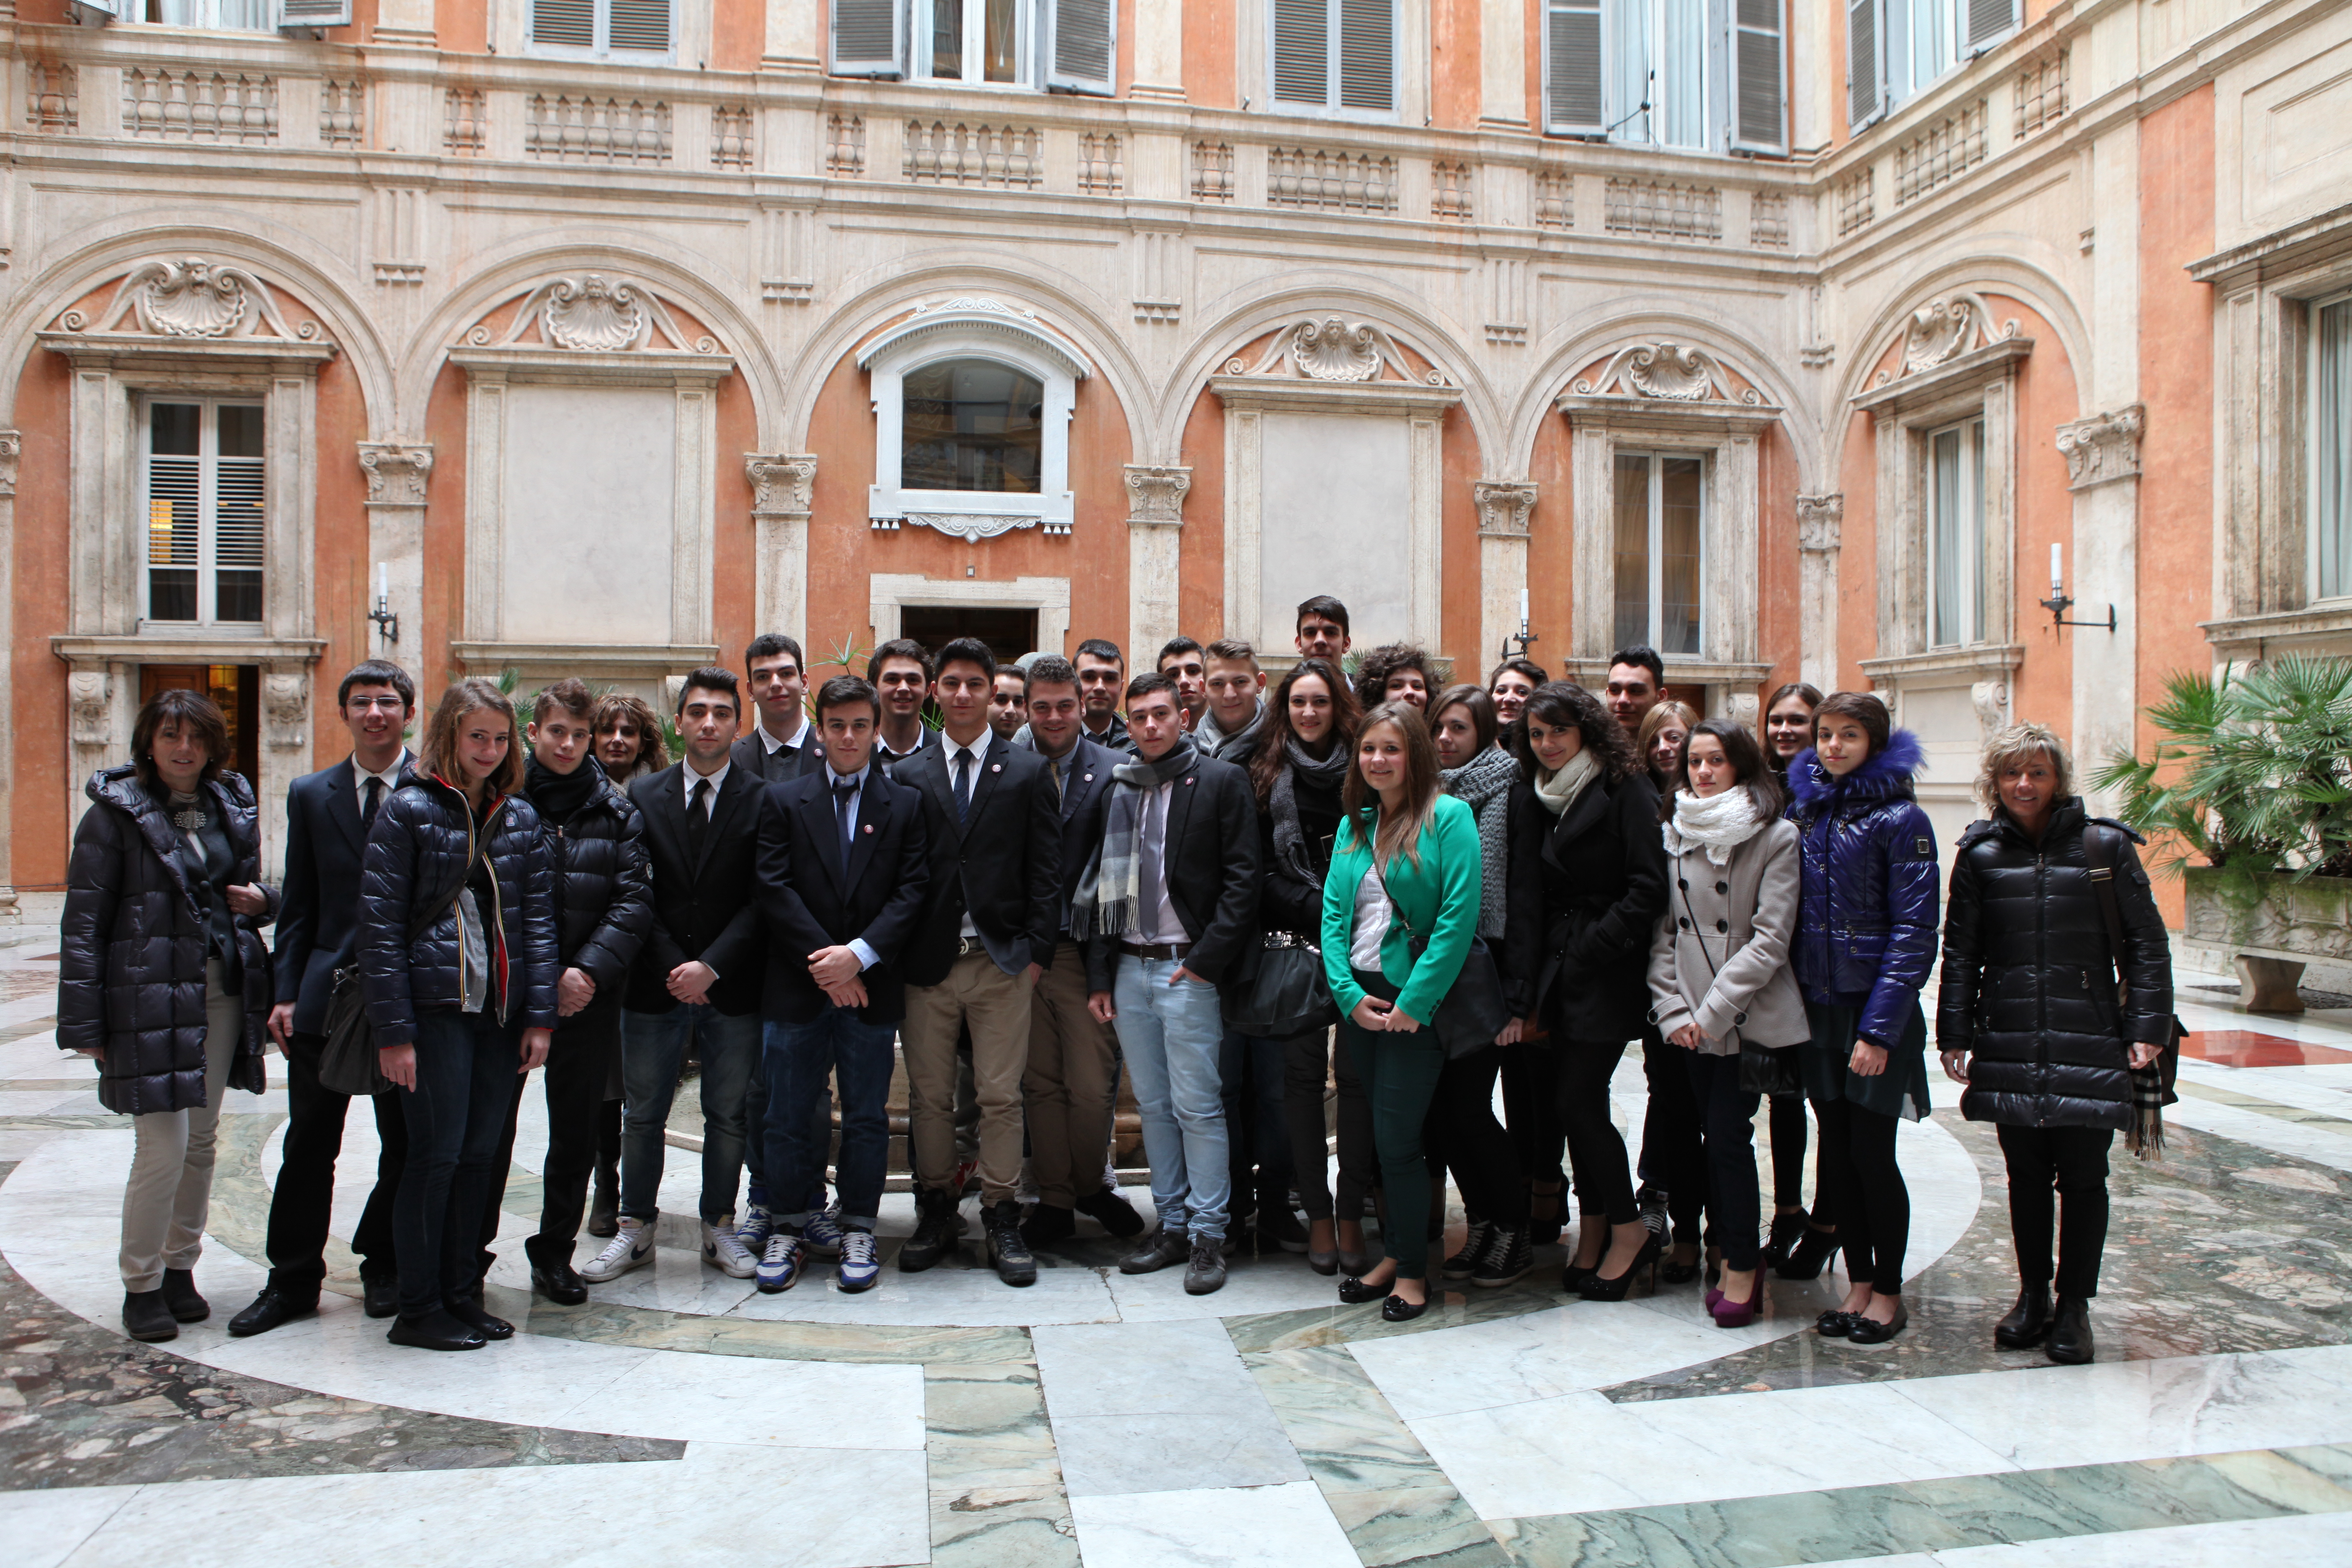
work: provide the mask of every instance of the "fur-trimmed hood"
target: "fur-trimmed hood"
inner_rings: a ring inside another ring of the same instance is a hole
[[[1924,751],[1914,731],[1899,728],[1893,731],[1887,745],[1866,759],[1860,767],[1841,778],[1831,774],[1810,748],[1797,755],[1789,766],[1788,778],[1793,803],[1792,815],[1810,816],[1841,805],[1914,796],[1914,775],[1925,763]]]

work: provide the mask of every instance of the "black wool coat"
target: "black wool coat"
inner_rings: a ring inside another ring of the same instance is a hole
[[[1555,1034],[1567,1040],[1624,1041],[1642,1035],[1651,1006],[1645,971],[1650,941],[1667,903],[1668,874],[1658,812],[1658,796],[1645,775],[1638,773],[1622,779],[1595,779],[1557,819],[1537,804],[1539,825],[1548,826],[1540,848],[1544,932],[1538,990],[1538,1006],[1549,1005],[1545,1019]]]
[[[95,773],[85,787],[92,803],[74,833],[61,936],[57,1041],[64,1050],[101,1049],[100,1100],[110,1111],[134,1115],[195,1108],[206,1103],[206,923],[176,853],[181,840],[162,796],[143,784],[127,763]],[[273,1001],[272,966],[253,918],[234,916],[242,977],[243,1030],[228,1077],[229,1086],[257,1094],[265,1089],[266,1019]],[[200,787],[211,795],[236,857],[229,887],[258,883],[259,834],[255,795],[244,777],[227,772]]]
[[[2038,846],[2003,812],[1966,829],[1956,853],[1947,912],[1937,1026],[1938,1049],[1971,1054],[1961,1109],[1966,1119],[2016,1125],[2126,1129],[2132,1118],[2127,1043],[2165,1041],[2173,1007],[2168,934],[2135,848],[2138,836],[2118,823],[2089,818],[2079,797],[2060,800]],[[2126,951],[2113,955],[2085,851],[2085,830],[2106,834]],[[2129,988],[2128,1003],[2117,1005],[2117,967]]]

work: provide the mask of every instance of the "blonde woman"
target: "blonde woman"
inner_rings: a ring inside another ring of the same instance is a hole
[[[1342,1017],[1339,1029],[1367,1097],[1387,1205],[1381,1234],[1386,1256],[1362,1276],[1344,1279],[1338,1293],[1347,1302],[1384,1300],[1381,1316],[1392,1322],[1417,1319],[1427,1308],[1429,1177],[1421,1138],[1446,1052],[1431,1025],[1471,949],[1480,914],[1482,853],[1475,812],[1441,790],[1436,755],[1419,704],[1396,700],[1381,703],[1363,717],[1342,794],[1342,816],[1324,884],[1321,931],[1325,972]]]

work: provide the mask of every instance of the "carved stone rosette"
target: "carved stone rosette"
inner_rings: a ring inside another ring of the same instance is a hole
[[[1804,553],[1824,553],[1840,550],[1843,500],[1842,492],[1822,495],[1796,497],[1799,549]]]
[[[1537,486],[1527,481],[1478,481],[1474,484],[1474,498],[1477,508],[1480,536],[1524,539],[1528,535],[1530,512],[1538,496]]]
[[[426,503],[426,483],[434,464],[434,448],[430,444],[370,443],[359,443],[359,462],[367,479],[368,491],[364,504],[373,507],[421,507]]]
[[[1183,524],[1182,505],[1190,488],[1192,469],[1187,466],[1130,465],[1124,468],[1125,484],[1129,496],[1129,524],[1180,527]]]
[[[753,517],[807,518],[812,510],[813,484],[818,459],[813,455],[746,454],[744,473],[754,490]]]
[[[2054,442],[2068,464],[2070,490],[2081,490],[2121,479],[2136,478],[2140,474],[2139,445],[2145,429],[2145,409],[2137,403],[2116,411],[2100,414],[2057,426]]]

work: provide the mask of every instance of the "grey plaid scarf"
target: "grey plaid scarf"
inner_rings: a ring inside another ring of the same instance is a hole
[[[1133,757],[1112,769],[1113,789],[1107,808],[1105,834],[1076,889],[1071,912],[1071,933],[1079,942],[1096,935],[1117,937],[1137,929],[1145,912],[1140,910],[1140,808],[1145,794],[1180,776],[1195,764],[1199,755],[1189,740],[1182,739],[1156,763]]]

